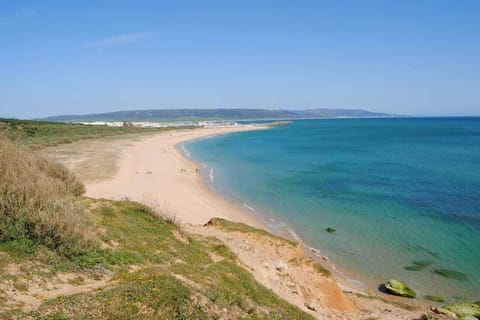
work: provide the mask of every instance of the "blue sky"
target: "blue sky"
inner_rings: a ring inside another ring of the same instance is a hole
[[[387,0],[369,1],[297,1],[266,0],[124,1],[0,0],[0,117],[30,118],[61,114],[78,114],[136,109],[151,109],[173,107],[257,107],[290,109],[324,107],[345,108],[363,108],[374,111],[419,115],[480,115],[480,1],[439,0],[391,1]]]

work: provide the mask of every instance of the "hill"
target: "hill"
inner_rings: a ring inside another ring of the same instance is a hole
[[[298,119],[331,118],[344,118],[353,117],[357,118],[368,117],[389,117],[394,116],[384,113],[377,113],[359,109],[330,109],[282,110],[257,109],[237,108],[231,109],[223,108],[216,109],[170,109],[119,111],[115,112],[81,115],[63,115],[48,117],[41,120],[66,122],[67,121],[83,121],[87,122],[92,121],[164,121],[187,120],[257,120]]]

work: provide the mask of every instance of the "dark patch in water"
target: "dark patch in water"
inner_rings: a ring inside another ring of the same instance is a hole
[[[468,277],[464,274],[460,272],[454,270],[448,269],[436,269],[432,272],[434,273],[441,276],[446,278],[451,279],[462,281],[467,281],[468,279]]]
[[[438,259],[440,259],[440,255],[436,253],[431,250],[419,245],[414,245],[416,246],[409,246],[407,249],[411,251],[415,251],[418,252],[418,251],[429,254],[429,255]]]
[[[480,216],[474,216],[465,214],[455,213],[450,213],[449,218],[450,220],[463,225],[470,228],[473,227],[480,229]]]
[[[427,267],[433,264],[433,262],[432,261],[424,260],[413,260],[411,264],[412,265],[404,266],[403,268],[409,271],[421,271],[425,269]]]

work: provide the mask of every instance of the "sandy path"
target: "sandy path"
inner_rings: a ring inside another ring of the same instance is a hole
[[[240,127],[205,128],[162,133],[134,142],[123,150],[124,155],[119,165],[119,169],[114,176],[109,179],[98,182],[86,183],[87,197],[114,199],[120,200],[125,198],[149,204],[166,211],[166,215],[175,215],[179,223],[203,224],[213,217],[219,217],[233,221],[246,223],[256,226],[262,226],[259,222],[247,213],[209,190],[205,185],[200,174],[196,170],[200,166],[186,159],[176,147],[176,145],[189,140],[216,134],[259,129],[265,127],[244,126]]]

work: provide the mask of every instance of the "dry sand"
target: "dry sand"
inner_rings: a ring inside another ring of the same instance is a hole
[[[233,126],[229,127],[216,127],[160,133],[131,143],[123,149],[118,171],[111,178],[97,182],[86,181],[87,197],[114,199],[118,200],[126,198],[153,206],[162,211],[168,216],[175,216],[179,223],[204,224],[214,217],[218,217],[237,222],[242,222],[259,227],[261,223],[246,212],[211,191],[206,187],[200,174],[197,170],[201,166],[191,161],[187,160],[176,146],[186,141],[212,135],[248,130],[256,130],[266,128],[259,126]]]

